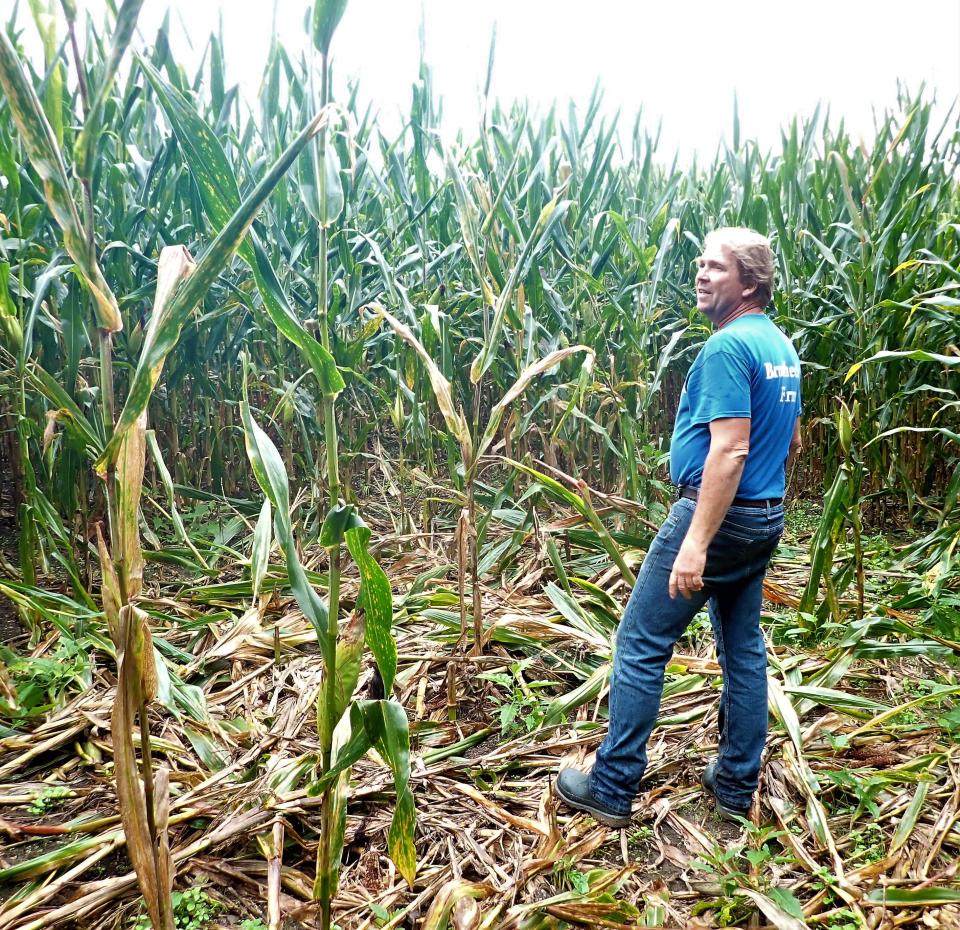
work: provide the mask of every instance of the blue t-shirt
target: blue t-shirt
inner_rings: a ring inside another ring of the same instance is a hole
[[[753,500],[783,497],[785,485],[785,463],[796,418],[801,411],[799,358],[791,342],[764,313],[743,315],[713,334],[704,345],[689,371],[680,399],[671,446],[671,479],[675,485],[699,487],[710,442],[709,422],[722,418],[749,418],[751,422],[748,454],[736,496]]]

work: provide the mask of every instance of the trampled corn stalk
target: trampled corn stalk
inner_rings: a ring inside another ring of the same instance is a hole
[[[484,640],[478,566],[477,525],[475,483],[482,459],[495,439],[507,410],[527,389],[533,381],[571,356],[583,353],[586,357],[582,365],[588,371],[593,368],[594,354],[588,347],[580,345],[557,350],[528,366],[492,408],[484,432],[475,438],[463,413],[455,404],[451,385],[416,335],[408,327],[379,305],[373,305],[372,309],[385,319],[399,336],[414,349],[426,370],[438,405],[448,429],[459,445],[467,506],[461,511],[457,526],[458,580],[461,644],[467,639],[466,573],[469,569],[471,584],[473,654],[482,652]],[[493,359],[485,348],[474,361],[472,370],[481,374]],[[498,313],[502,323],[505,301],[498,301]]]

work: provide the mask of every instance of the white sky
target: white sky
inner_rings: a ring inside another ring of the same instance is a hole
[[[361,101],[372,100],[388,135],[398,130],[418,73],[420,11],[425,15],[427,60],[433,69],[434,88],[444,99],[444,129],[475,134],[492,30],[497,23],[497,43],[492,92],[504,101],[523,96],[544,110],[554,98],[579,104],[581,112],[598,77],[605,92],[605,110],[621,110],[621,130],[628,130],[640,106],[651,132],[662,117],[661,159],[669,160],[678,149],[684,161],[696,151],[710,158],[722,138],[730,139],[734,92],[738,94],[742,138],[757,138],[764,147],[778,145],[780,127],[796,114],[809,115],[821,100],[857,134],[872,136],[873,111],[894,104],[898,77],[914,90],[923,82],[937,95],[942,116],[960,92],[960,2],[956,0],[807,0],[803,3],[733,0],[725,4],[696,0],[655,3],[627,0],[351,0],[333,42],[337,92],[347,74],[359,77]],[[198,59],[206,39],[222,12],[228,80],[240,83],[248,99],[255,99],[270,40],[273,5],[269,0],[146,0],[140,19],[142,36],[151,42],[166,9],[171,8],[173,55],[187,66]],[[305,47],[304,14],[308,0],[277,0],[278,33],[291,53]],[[104,0],[79,0],[100,21]],[[28,34],[34,31],[24,3],[20,14]]]

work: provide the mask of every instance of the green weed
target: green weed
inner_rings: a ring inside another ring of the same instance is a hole
[[[713,877],[719,886],[719,895],[715,898],[698,902],[692,910],[693,915],[710,911],[718,926],[740,926],[754,910],[754,905],[741,890],[747,888],[768,895],[786,912],[798,917],[802,912],[800,903],[790,891],[770,883],[771,865],[791,863],[793,859],[779,844],[778,839],[783,833],[767,827],[758,827],[744,819],[744,841],[724,846],[717,844],[701,858],[695,859],[692,864]],[[756,877],[750,875],[755,870]]]
[[[172,902],[174,914],[174,922],[177,930],[203,930],[211,920],[224,910],[224,906],[218,901],[208,895],[202,886],[195,885],[182,892],[173,891]],[[141,913],[137,915],[130,930],[152,930],[148,914]],[[263,927],[263,923],[257,917],[246,930],[258,930]]]
[[[39,817],[47,814],[50,810],[60,806],[64,799],[72,795],[71,789],[65,786],[52,786],[47,788],[37,797],[31,802],[28,808],[29,813]]]
[[[552,681],[539,681],[527,682],[523,676],[523,671],[534,659],[511,663],[510,672],[494,671],[483,673],[477,677],[498,684],[507,694],[503,695],[494,693],[491,698],[499,707],[499,718],[502,737],[508,738],[538,729],[543,723],[547,704],[536,692],[545,688],[554,687],[556,683]]]

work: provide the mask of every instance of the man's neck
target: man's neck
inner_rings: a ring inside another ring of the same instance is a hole
[[[742,316],[749,314],[763,314],[763,309],[755,305],[749,304],[744,304],[734,309],[722,319],[717,321],[715,325],[718,330],[724,327]]]

